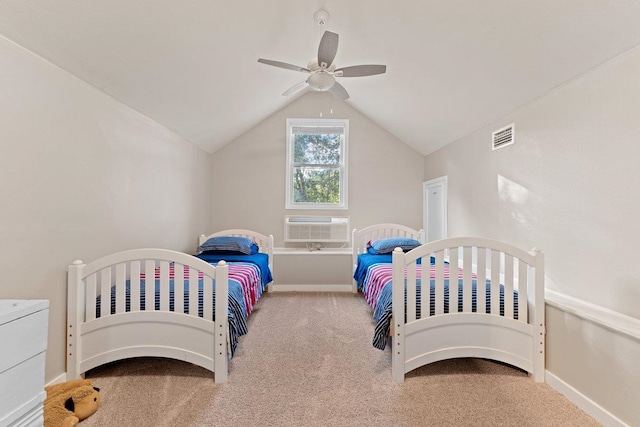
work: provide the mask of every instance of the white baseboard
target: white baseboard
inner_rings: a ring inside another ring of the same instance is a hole
[[[545,373],[545,382],[599,422],[605,426],[614,427],[631,427],[603,408],[595,402],[584,395],[570,385],[559,378],[547,370]]]
[[[352,285],[348,284],[331,284],[321,285],[315,284],[309,285],[311,284],[274,284],[272,290],[275,292],[347,292],[352,293]]]
[[[53,381],[48,382],[45,386],[49,386],[55,384],[64,382],[68,379],[67,378],[66,372],[60,375],[52,380]]]

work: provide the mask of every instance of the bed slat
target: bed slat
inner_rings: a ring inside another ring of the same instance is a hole
[[[168,261],[161,261],[159,270],[160,272],[160,306],[160,311],[169,311],[169,292],[170,270],[170,266]]]
[[[100,279],[100,293],[101,297],[100,304],[100,310],[101,316],[105,316],[110,315],[111,311],[110,305],[111,295],[111,268],[109,267],[101,270]]]
[[[416,262],[407,265],[407,291],[406,289],[407,297],[406,295],[407,303],[407,323],[412,322],[416,320],[416,294],[417,290],[416,281]]]
[[[155,310],[155,262],[152,260],[145,260],[145,305],[144,310],[148,311]]]
[[[491,274],[490,297],[490,307],[492,315],[499,315],[499,307],[500,303],[499,292],[500,282],[501,260],[501,253],[495,250],[491,250]]]
[[[97,278],[95,273],[87,277],[85,287],[86,285],[86,304],[85,321],[95,320],[96,316],[96,305],[97,283]]]
[[[514,284],[514,258],[510,255],[504,253],[505,267],[504,296],[503,298],[504,302],[504,316],[510,318],[514,318],[514,300],[513,296]]]
[[[198,317],[198,311],[198,271],[192,267],[189,267],[189,306],[188,311],[189,315]]]
[[[174,263],[174,311],[178,313],[184,313],[184,265],[179,263]]]
[[[435,312],[434,310],[435,315],[444,314],[444,290],[445,286],[444,273],[444,251],[439,251],[434,254],[435,256]],[[428,301],[429,293],[423,291],[423,305]],[[426,312],[425,317],[429,316],[429,311],[424,309],[422,313]]]
[[[130,311],[140,311],[140,276],[141,272],[139,260],[135,260],[130,262]]]
[[[472,289],[473,285],[472,280],[472,265],[473,261],[472,256],[472,247],[466,245],[463,249],[463,312],[472,312]]]
[[[454,313],[458,312],[458,283],[459,249],[458,247],[450,248],[449,283],[449,313]]]
[[[487,249],[482,247],[478,247],[476,252],[477,256],[477,270],[476,291],[477,313],[486,313],[486,278],[487,256]]]
[[[202,280],[203,292],[203,317],[207,320],[213,320],[213,307],[211,302],[213,298],[213,280],[209,277],[205,275]],[[198,279],[197,276],[194,278],[189,278],[197,283]]]
[[[125,312],[126,281],[126,263],[119,263],[116,266],[115,305],[115,313],[121,313]]]

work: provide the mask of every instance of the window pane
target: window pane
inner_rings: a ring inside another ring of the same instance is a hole
[[[293,167],[293,201],[296,203],[340,203],[340,170],[336,168],[308,167]]]
[[[301,118],[295,119],[287,118],[287,154],[286,209],[347,209],[348,181],[348,157],[349,121],[345,119],[317,119]]]
[[[321,165],[338,165],[340,162],[340,151],[341,138],[339,134],[294,134],[293,161],[294,164]]]

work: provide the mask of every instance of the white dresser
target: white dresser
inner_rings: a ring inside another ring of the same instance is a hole
[[[6,427],[43,426],[43,403],[46,397],[44,389],[45,381],[45,353],[47,345],[49,309],[49,302],[45,300],[0,300],[0,427]]]

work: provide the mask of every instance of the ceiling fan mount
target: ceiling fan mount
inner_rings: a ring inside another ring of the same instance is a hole
[[[316,72],[320,72],[324,70],[326,72],[333,73],[335,70],[335,64],[331,64],[329,67],[325,67],[324,69],[319,65],[317,59],[314,59],[307,64],[307,69],[309,69],[311,73]]]
[[[329,13],[326,11],[321,9],[321,10],[316,11],[314,15],[314,18],[319,26],[324,26],[328,20],[329,18]]]
[[[317,59],[313,60],[308,63],[306,68],[283,62],[259,58],[258,62],[278,67],[301,72],[308,73],[309,77],[306,80],[295,85],[283,93],[284,97],[305,89],[310,88],[317,91],[328,91],[338,98],[344,100],[348,99],[349,95],[345,88],[334,79],[337,77],[358,77],[382,74],[386,72],[386,65],[359,65],[339,68],[333,63],[337,52],[339,35],[329,31],[325,31],[320,42],[318,50]]]

